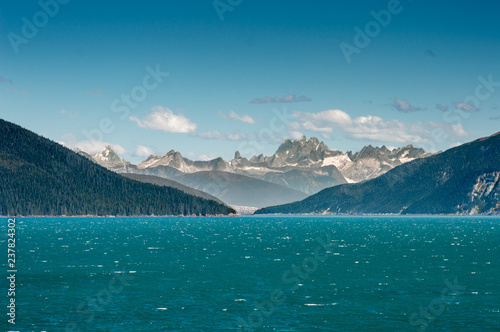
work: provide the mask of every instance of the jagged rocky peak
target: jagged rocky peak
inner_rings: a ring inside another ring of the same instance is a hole
[[[207,161],[208,163],[213,164],[225,164],[225,162],[223,158],[222,157],[219,157],[215,158],[211,160]]]
[[[376,159],[384,160],[388,158],[392,158],[391,159],[399,157],[398,153],[401,152],[401,154],[409,149],[404,148],[389,150],[384,144],[380,147],[374,147],[371,145],[363,147],[360,151],[356,153],[348,152],[349,157],[354,161],[358,160],[371,158]],[[424,153],[426,152],[422,149],[417,149]],[[418,157],[418,152],[415,157]]]
[[[160,159],[161,157],[161,155],[150,155],[147,159],[142,162],[147,162]]]
[[[276,153],[276,154],[272,156],[270,162],[269,160],[269,165],[272,167],[280,167],[285,165],[286,163],[286,156],[281,154]]]
[[[120,158],[116,153],[111,146],[107,145],[102,152],[90,156],[92,160],[98,164],[111,170],[115,172],[126,172],[127,167],[131,165],[129,161]],[[80,154],[84,155],[81,151]]]
[[[180,152],[176,152],[176,151],[172,149],[173,150],[171,150],[164,155],[167,156],[172,156],[181,155],[181,153]]]
[[[425,157],[429,156],[430,154],[425,151],[425,150],[421,148],[417,148],[410,144],[401,148],[394,149],[391,153],[391,155],[395,158],[401,159],[401,161],[407,161],[418,158]]]
[[[161,155],[150,155],[147,159],[138,164],[138,168],[145,168],[150,166],[156,163],[160,160],[161,160],[163,156]]]
[[[233,160],[229,161],[227,165],[229,167],[236,168],[240,168],[247,167],[251,165],[251,162],[246,158],[241,156],[241,155],[239,151],[236,151]]]
[[[313,159],[318,159],[320,154],[325,151],[331,151],[328,147],[324,142],[320,142],[317,137],[311,137],[308,141],[304,135],[300,140],[293,141],[289,139],[284,141],[277,150],[275,154],[280,154],[285,155],[287,159],[292,160],[298,160],[310,157],[313,155],[318,155]]]
[[[179,161],[179,162],[183,160],[183,157],[181,153],[174,150],[171,150],[165,154],[161,159],[164,161],[168,161],[172,160],[175,161]]]
[[[391,151],[384,145],[383,144],[381,148],[380,146],[380,151],[385,154],[389,154]]]
[[[265,160],[265,156],[263,154],[259,154],[261,155],[251,157],[250,162],[257,163],[264,162]]]
[[[415,148],[412,144],[409,144],[409,145],[398,148],[393,149],[391,152],[394,154],[396,154],[401,151],[412,150],[424,150],[422,149]]]
[[[181,167],[184,163],[184,159],[181,153],[173,150],[170,150],[162,159],[161,163],[165,165],[167,165],[177,167]]]
[[[351,159],[356,160],[367,158],[375,158],[379,156],[378,151],[379,153],[378,148],[373,147],[372,145],[370,145],[363,147],[360,152],[355,153]]]
[[[109,145],[105,147],[105,148],[102,152],[95,155],[93,156],[97,159],[101,161],[116,162],[121,162],[122,160],[116,153],[113,149],[111,145]]]

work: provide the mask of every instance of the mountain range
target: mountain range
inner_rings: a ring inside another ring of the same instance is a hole
[[[136,165],[120,158],[109,145],[100,153],[90,156],[80,151],[97,163],[117,173],[142,174],[166,178],[208,193],[231,205],[263,207],[275,204],[282,204],[300,200],[323,189],[340,184],[355,183],[371,179],[383,174],[393,168],[415,159],[430,155],[423,150],[410,145],[400,148],[374,147],[370,145],[355,153],[332,150],[324,143],[313,137],[307,140],[305,136],[298,140],[285,140],[272,156],[257,155],[249,159],[242,157],[237,150],[232,160],[226,161],[219,157],[208,161],[193,161],[172,150],[163,155],[152,155],[142,162]]]
[[[425,158],[421,158],[397,167],[374,179],[360,183],[340,185],[326,189],[301,201],[284,205],[265,208],[257,211],[256,214],[283,213],[294,213],[376,214],[500,214],[500,132]]]
[[[224,204],[232,204],[244,213],[251,213],[258,208],[257,214],[281,213],[364,214],[500,214],[500,132],[432,155],[412,146],[393,148],[368,146],[355,153],[332,150],[316,138],[285,141],[271,157],[261,155],[246,159],[237,152],[231,162],[218,158],[208,161],[191,161],[173,150],[164,155],[152,156],[136,165],[122,159],[109,147],[94,156],[81,151],[75,152],[12,123],[0,119],[0,215],[210,215],[234,213],[236,211]],[[314,191],[323,186],[330,186],[311,195],[304,191]]]

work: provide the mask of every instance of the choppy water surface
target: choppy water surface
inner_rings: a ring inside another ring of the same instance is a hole
[[[297,216],[289,217],[191,218],[17,218],[17,313],[15,331],[236,331],[265,330],[276,331],[500,331],[500,218],[490,217],[332,217]],[[1,274],[7,275],[7,244],[5,235],[0,244],[5,255]],[[1,293],[9,287],[5,278],[1,279]],[[2,234],[7,234],[7,218],[1,225]],[[3,312],[1,326],[8,326]]]

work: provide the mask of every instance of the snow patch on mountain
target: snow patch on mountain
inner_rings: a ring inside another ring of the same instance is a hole
[[[221,171],[243,175],[285,186],[309,194],[313,194],[325,188],[340,184],[361,182],[381,175],[395,167],[415,159],[427,156],[424,150],[416,148],[411,145],[404,147],[390,150],[384,146],[380,147],[366,146],[360,151],[355,153],[332,150],[325,143],[312,136],[308,141],[305,136],[298,140],[285,140],[272,156],[257,155],[249,159],[242,157],[239,151],[235,152],[234,159],[226,161],[221,158],[205,161],[193,161],[183,157],[181,153],[172,150],[164,155],[152,155],[137,165],[132,165],[118,157],[111,147],[107,147],[102,153],[92,156],[94,160],[103,166],[114,171],[124,173],[137,173],[161,176],[168,176],[177,172],[190,173]]]
[[[124,172],[130,164],[130,162],[120,158],[116,153],[111,146],[106,146],[104,150],[100,153],[95,154],[91,156],[94,161],[100,165],[111,170],[119,173]],[[79,153],[83,155],[80,151]]]
[[[345,169],[350,166],[353,162],[352,161],[349,157],[348,155],[342,153],[340,154],[335,156],[327,157],[323,160],[322,166],[334,165],[336,167],[341,171]]]
[[[101,153],[94,154],[94,158],[100,161],[107,162],[118,162],[122,161],[120,157],[115,153],[111,146],[107,145],[105,148]]]

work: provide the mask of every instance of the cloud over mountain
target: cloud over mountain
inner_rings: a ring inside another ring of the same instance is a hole
[[[291,114],[297,121],[289,123],[289,129],[294,132],[299,131],[312,131],[320,133],[344,133],[348,137],[352,139],[361,140],[365,139],[380,142],[409,143],[420,143],[432,140],[432,132],[434,128],[440,128],[451,136],[462,137],[468,135],[461,124],[454,124],[431,122],[418,122],[412,123],[395,120],[385,120],[380,117],[371,115],[361,116],[353,118],[346,112],[338,110],[328,110],[317,113],[311,113],[295,111]]]
[[[137,145],[137,148],[135,152],[135,155],[141,157],[147,157],[154,154],[154,151],[149,147],[141,145]]]
[[[160,106],[156,106],[152,108],[153,112],[146,117],[142,120],[141,120],[134,116],[130,116],[129,119],[131,121],[136,122],[139,127],[148,129],[159,130],[172,133],[190,133],[195,131],[198,126],[183,115],[177,115],[173,113],[173,111],[168,108]]]

